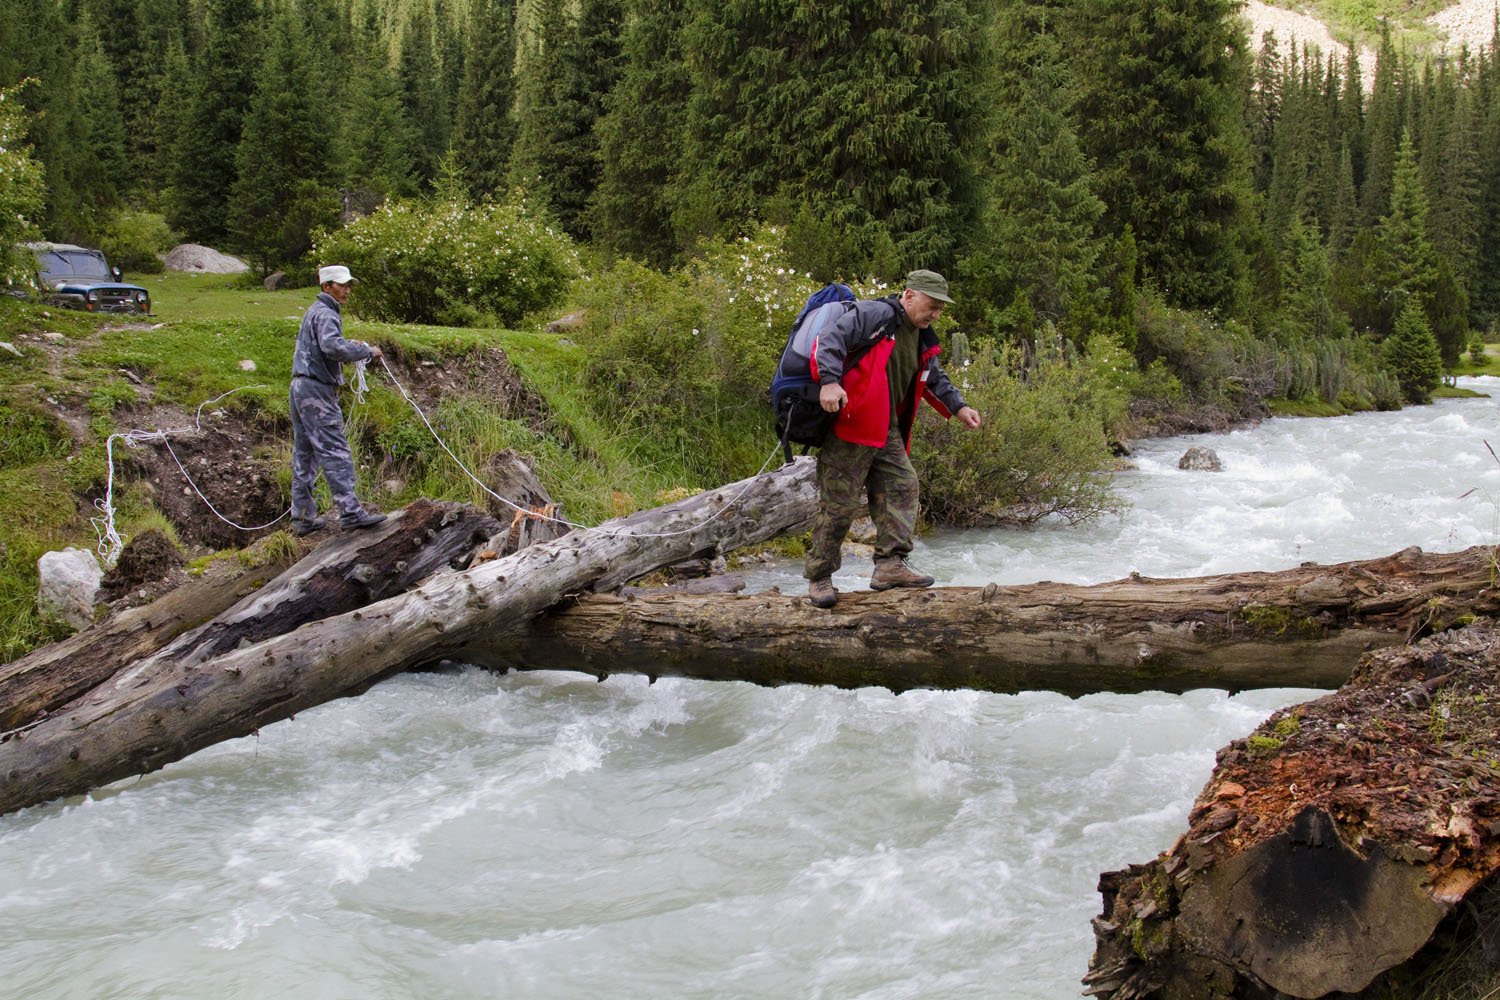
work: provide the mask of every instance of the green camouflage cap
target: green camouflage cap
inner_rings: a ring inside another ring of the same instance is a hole
[[[914,270],[906,276],[906,288],[923,293],[936,300],[948,303],[953,303],[953,299],[948,295],[948,282],[941,274],[930,270]]]

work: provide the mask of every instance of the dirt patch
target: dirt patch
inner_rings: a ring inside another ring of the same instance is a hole
[[[186,578],[181,574],[186,561],[171,540],[161,530],[149,529],[135,536],[124,547],[114,568],[104,575],[100,585],[101,595],[106,601],[115,601],[127,595],[143,600],[172,588]]]

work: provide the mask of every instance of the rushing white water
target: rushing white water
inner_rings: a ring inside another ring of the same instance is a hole
[[[1077,996],[1089,953],[1098,873],[1152,858],[1172,843],[1221,746],[1309,691],[1116,696],[849,691],[614,677],[602,684],[566,672],[499,676],[472,669],[400,678],[86,798],[0,818],[0,994],[28,998],[948,997],[1055,998]],[[1378,556],[1411,544],[1442,551],[1497,539],[1500,466],[1483,442],[1500,443],[1498,408],[1486,398],[1333,420],[1275,421],[1233,434],[1146,442],[1119,484],[1134,506],[1123,519],[1084,528],[937,534],[921,543],[913,561],[951,585],[1196,574]],[[1175,459],[1193,442],[1217,449],[1225,472],[1179,473]],[[757,573],[756,586],[803,586],[795,565]],[[850,565],[837,583],[862,587],[868,565]]]

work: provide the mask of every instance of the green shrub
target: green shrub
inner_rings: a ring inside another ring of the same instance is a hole
[[[1408,300],[1396,320],[1393,332],[1382,345],[1384,359],[1400,385],[1403,398],[1410,402],[1421,404],[1430,402],[1432,390],[1439,385],[1442,374],[1442,361],[1437,341],[1432,332],[1420,303],[1413,298]]]
[[[100,239],[101,247],[112,265],[125,272],[162,273],[165,267],[158,254],[168,250],[179,242],[179,237],[160,214],[132,209],[120,209],[113,213],[107,222]]]
[[[1107,472],[1112,460],[1103,431],[1104,412],[1118,409],[1116,377],[1109,357],[1092,365],[1045,359],[1023,379],[1016,372],[1016,353],[979,351],[969,365],[948,373],[985,420],[977,431],[962,427],[957,421],[925,420],[914,435],[913,458],[921,478],[924,513],[934,523],[960,527],[1033,522],[1052,515],[1074,524],[1121,510],[1121,503],[1112,491]]]
[[[456,326],[479,325],[491,317],[501,325],[514,325],[529,313],[556,306],[569,283],[579,274],[578,254],[571,240],[527,211],[523,204],[483,204],[472,206],[459,202],[392,202],[340,230],[318,234],[313,252],[318,261],[345,263],[361,283],[349,307],[360,316],[378,320]]]
[[[29,284],[35,276],[35,261],[19,244],[38,235],[36,222],[43,212],[45,193],[42,164],[31,157],[31,147],[22,142],[30,125],[20,97],[21,86],[0,88],[0,283]]]
[[[579,337],[589,348],[585,380],[602,414],[640,436],[642,461],[684,461],[700,485],[743,473],[745,462],[761,460],[748,450],[773,441],[766,392],[792,320],[817,284],[805,274],[797,274],[786,262],[780,229],[765,227],[750,236],[702,243],[697,259],[667,275],[626,260],[589,281],[581,297],[587,318]],[[721,453],[710,441],[729,449]]]

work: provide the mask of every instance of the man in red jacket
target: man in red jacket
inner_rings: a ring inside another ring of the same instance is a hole
[[[838,598],[830,577],[840,568],[842,542],[860,509],[862,491],[876,529],[875,568],[870,584],[872,590],[931,586],[933,577],[916,573],[907,564],[918,515],[918,480],[909,458],[910,436],[919,402],[924,398],[946,417],[956,417],[969,429],[980,427],[981,414],[968,405],[936,361],[940,348],[931,326],[951,300],[946,279],[932,270],[915,270],[908,275],[901,295],[857,302],[819,337],[815,360],[822,409],[839,415],[818,454],[819,509],[815,517],[804,569],[810,602],[820,608],[834,607]]]

